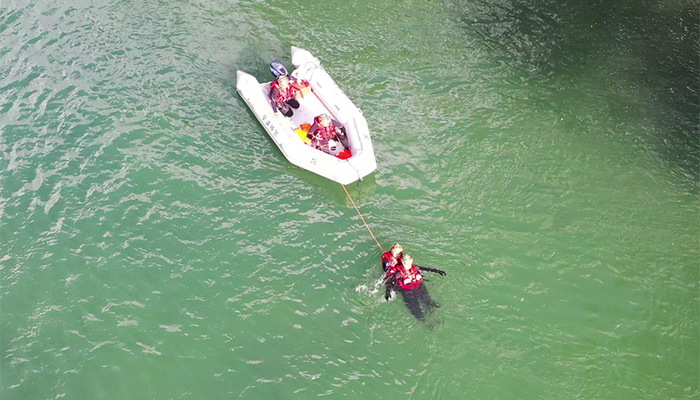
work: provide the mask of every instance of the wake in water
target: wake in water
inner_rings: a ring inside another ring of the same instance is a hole
[[[377,306],[384,303],[392,302],[400,295],[395,290],[391,289],[389,298],[385,301],[384,294],[386,286],[384,277],[380,277],[368,283],[361,284],[355,287],[355,292],[361,295],[361,300],[365,304]],[[425,313],[425,319],[416,322],[423,322],[428,329],[432,330],[444,325],[444,318],[438,313],[437,309],[432,309]],[[363,301],[362,300],[367,300],[367,302]]]
[[[381,277],[368,284],[362,284],[358,285],[355,289],[356,292],[361,294],[368,298],[375,299],[382,299],[380,293],[383,293],[385,286],[385,281],[383,277]],[[390,300],[392,301],[396,297],[396,293],[392,289]]]

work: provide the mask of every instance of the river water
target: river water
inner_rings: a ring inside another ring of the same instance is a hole
[[[4,0],[0,6],[0,218],[0,399],[306,399],[322,397],[360,399],[696,399],[700,397],[699,104],[699,1],[411,1],[72,1]],[[268,80],[268,63],[275,58],[288,64],[291,44],[310,50],[363,112],[370,126],[378,164],[377,172],[347,189],[384,250],[399,241],[419,265],[444,269],[448,277],[429,276],[428,291],[443,306],[424,323],[415,320],[400,300],[385,302],[379,286],[381,252],[340,186],[294,167],[285,160],[235,91],[236,69]]]

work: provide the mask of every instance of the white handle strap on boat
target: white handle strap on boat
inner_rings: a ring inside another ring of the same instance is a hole
[[[361,213],[359,209],[350,195],[345,186],[345,185],[341,184],[347,196],[353,205],[365,226],[368,231],[382,252],[384,252],[384,251],[381,245],[376,238],[372,232],[369,226]]]

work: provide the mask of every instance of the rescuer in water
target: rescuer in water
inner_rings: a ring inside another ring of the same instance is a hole
[[[395,289],[401,293],[405,303],[413,315],[418,319],[423,321],[425,317],[423,307],[427,313],[440,306],[432,300],[423,281],[423,277],[420,271],[436,273],[446,277],[445,271],[437,269],[421,267],[413,264],[413,259],[410,255],[404,254],[401,258],[401,263],[393,268],[388,268],[385,272],[385,277],[386,287],[385,298],[388,302],[391,296],[391,290]]]
[[[382,266],[385,273],[390,269],[394,269],[400,264],[400,260],[403,254],[402,251],[404,250],[400,244],[396,243],[390,250],[382,254]]]

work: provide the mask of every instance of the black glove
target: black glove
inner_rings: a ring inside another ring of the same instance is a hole
[[[438,269],[430,268],[426,268],[420,267],[422,268],[426,271],[434,273],[438,273],[439,274],[442,276],[446,276],[446,272]]]
[[[384,297],[386,301],[389,301],[391,297],[391,293],[390,290],[387,290]]]

